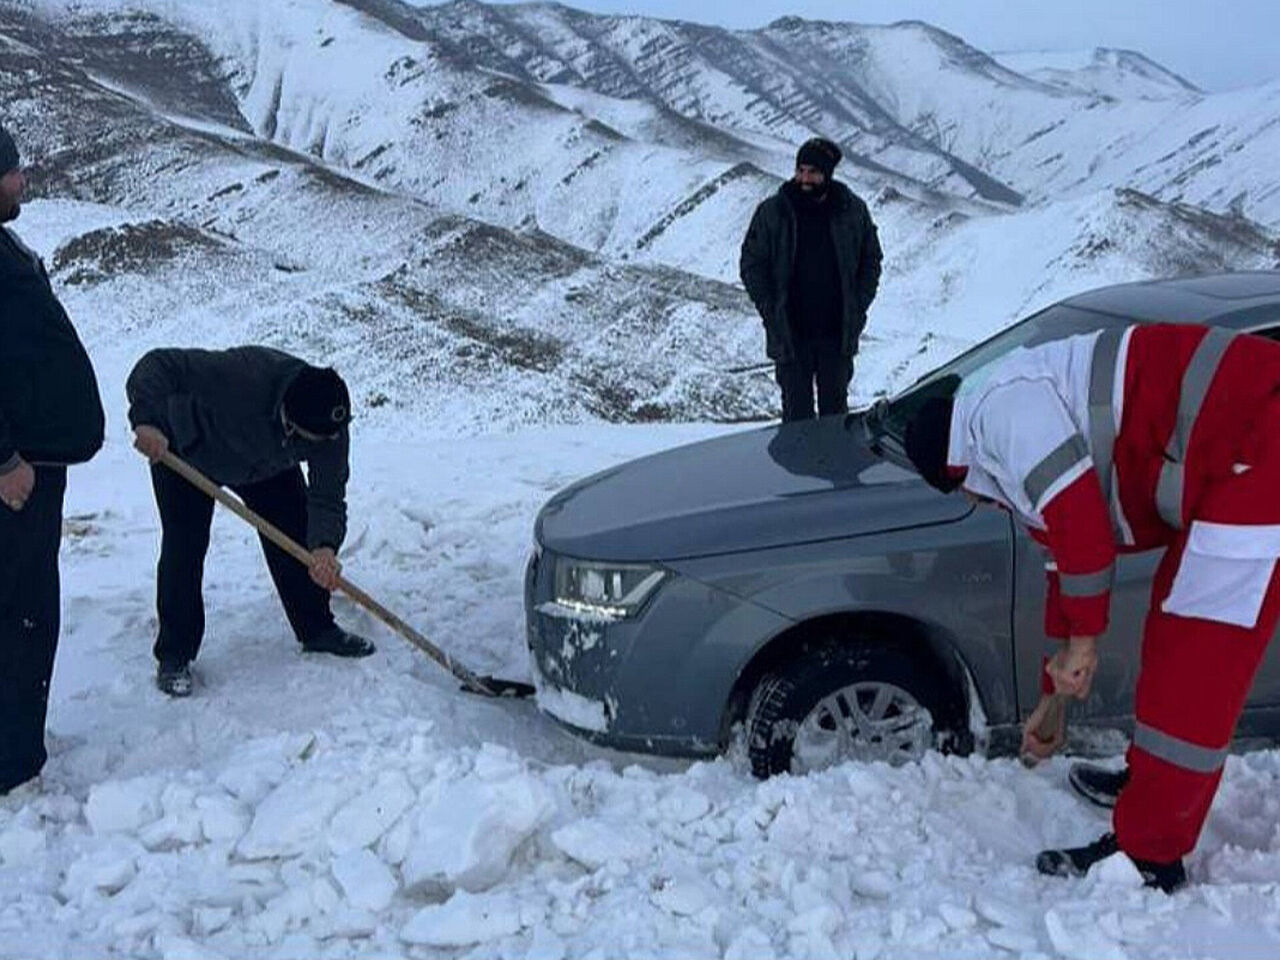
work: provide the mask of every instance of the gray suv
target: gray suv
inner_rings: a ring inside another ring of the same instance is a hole
[[[579,735],[627,751],[705,757],[725,750],[735,726],[743,723],[753,771],[759,776],[816,769],[846,759],[911,760],[933,746],[965,753],[979,743],[996,753],[1016,746],[1020,723],[1037,700],[1042,656],[1052,648],[1043,631],[1043,553],[1003,511],[936,493],[912,471],[901,447],[906,419],[944,375],[969,373],[1014,348],[1105,327],[1155,321],[1208,323],[1280,338],[1280,272],[1255,272],[1119,285],[1068,298],[1018,323],[931,373],[897,396],[852,415],[735,433],[628,462],[575,483],[553,497],[538,515],[525,588],[528,638],[541,709]],[[1091,699],[1073,710],[1073,725],[1125,728],[1130,721],[1141,625],[1158,552],[1125,556],[1118,566],[1111,621]],[[1280,731],[1280,653],[1271,646],[1237,733],[1273,737]]]

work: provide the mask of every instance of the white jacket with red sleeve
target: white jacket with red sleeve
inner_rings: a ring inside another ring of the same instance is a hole
[[[949,467],[966,469],[964,488],[1000,502],[1013,511],[1052,555],[1056,572],[1050,575],[1045,631],[1052,636],[1096,636],[1106,630],[1117,540],[1125,540],[1115,527],[1124,520],[1112,506],[1096,464],[1091,439],[1098,416],[1112,417],[1111,436],[1118,430],[1123,411],[1124,362],[1129,331],[1125,332],[1103,360],[1112,372],[1101,385],[1107,396],[1099,398],[1100,378],[1091,377],[1099,333],[1087,334],[1016,351],[965,379],[955,399],[948,456]],[[1112,472],[1107,464],[1108,490]]]
[[[1188,554],[1204,558],[1198,566],[1184,561],[1162,610],[1187,616],[1214,616],[1247,626],[1258,612],[1239,598],[1257,595],[1280,554],[1280,452],[1280,344],[1260,337],[1195,324],[1147,324],[1077,336],[1015,351],[965,378],[955,398],[947,465],[965,471],[964,488],[1010,507],[1053,556],[1045,625],[1048,636],[1095,636],[1106,630],[1115,553],[1164,547],[1185,535]]]

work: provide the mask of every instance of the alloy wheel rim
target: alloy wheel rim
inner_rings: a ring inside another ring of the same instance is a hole
[[[800,773],[825,768],[844,761],[903,763],[919,759],[932,743],[932,717],[913,695],[890,682],[865,681],[847,685],[821,699],[798,726],[793,748],[792,772]]]

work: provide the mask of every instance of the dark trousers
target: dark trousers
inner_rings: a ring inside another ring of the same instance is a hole
[[[847,393],[853,370],[853,357],[843,356],[840,341],[815,340],[795,343],[794,360],[775,365],[776,380],[782,393],[782,421],[787,422],[814,418],[814,396],[816,383],[818,406],[817,415],[842,414],[848,412]]]
[[[214,501],[166,466],[152,466],[152,481],[161,519],[162,538],[157,577],[158,636],[153,652],[159,662],[187,663],[197,657],[205,627],[202,587],[203,567],[209,543]],[[305,566],[265,538],[260,537],[267,564],[291,627],[300,642],[307,642],[334,627],[328,592],[313,582]],[[259,483],[231,487],[247,506],[294,539],[305,543],[307,524],[306,489],[301,467],[294,467]]]
[[[23,509],[16,512],[0,504],[0,794],[38,775],[47,758],[44,736],[49,691],[60,627],[58,553],[60,540],[66,469],[62,467],[36,467],[35,486]]]

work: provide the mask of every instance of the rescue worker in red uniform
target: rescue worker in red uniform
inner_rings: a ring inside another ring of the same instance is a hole
[[[933,396],[912,417],[905,438],[908,455],[926,480],[945,493],[959,488],[1007,507],[1051,553],[1045,633],[1067,641],[1045,667],[1054,691],[1082,699],[1088,695],[1097,665],[1097,638],[1106,631],[1116,553],[1166,548],[1154,580],[1143,632],[1134,735],[1127,757],[1130,774],[1113,811],[1113,832],[1084,847],[1041,852],[1036,867],[1049,875],[1083,875],[1095,863],[1121,850],[1134,862],[1147,885],[1171,892],[1187,881],[1182,858],[1194,848],[1220,780],[1228,746],[1257,668],[1280,619],[1280,496],[1280,343],[1206,326],[1157,324],[1091,333],[1017,350],[964,379],[952,397]],[[1050,702],[1046,692],[1023,732],[1025,748]]]

